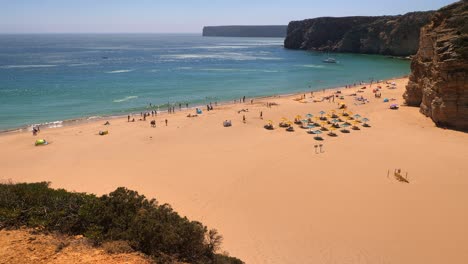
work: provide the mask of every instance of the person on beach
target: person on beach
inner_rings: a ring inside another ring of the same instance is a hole
[[[168,120],[166,118],[165,121],[166,127],[168,124]]]
[[[182,105],[183,104],[179,103],[179,110],[181,110]]]
[[[188,110],[188,103],[186,103],[186,107]]]
[[[261,110],[260,115],[260,119],[263,119],[263,112]]]
[[[246,118],[244,114],[243,117],[243,123],[246,123]]]

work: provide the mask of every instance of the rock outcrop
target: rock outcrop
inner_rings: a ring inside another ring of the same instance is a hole
[[[275,26],[208,26],[203,28],[203,36],[210,36],[233,37],[279,37],[283,38],[286,36],[287,26],[279,26],[273,25]]]
[[[412,59],[411,68],[411,73],[404,97],[408,105],[420,107],[420,112],[432,118],[437,125],[467,131],[468,127],[468,6],[468,0],[463,0],[440,9],[433,17],[431,22],[421,29],[421,33],[418,54]]]
[[[429,22],[433,12],[412,12],[404,15],[392,16],[384,16],[366,17],[362,16],[337,18],[333,17],[324,17],[290,22],[288,26],[287,35],[284,44],[285,48],[311,50],[342,52],[374,54],[380,54],[396,56],[404,56],[413,55],[418,51],[419,35],[420,29]]]

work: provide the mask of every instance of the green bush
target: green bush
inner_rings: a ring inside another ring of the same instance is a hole
[[[37,227],[72,235],[82,234],[93,241],[96,245],[111,241],[126,241],[134,249],[156,258],[160,262],[170,259],[192,263],[238,264],[243,262],[238,259],[214,253],[219,249],[222,238],[215,230],[209,230],[201,223],[180,216],[167,204],[159,205],[155,199],[149,200],[136,192],[122,187],[109,194],[99,197],[90,194],[69,192],[62,189],[57,190],[49,188],[49,182],[39,183],[0,184],[0,228],[9,227],[17,228],[21,226]]]

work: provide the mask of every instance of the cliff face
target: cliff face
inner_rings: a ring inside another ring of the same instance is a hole
[[[288,26],[287,36],[285,40],[285,48],[296,49],[342,52],[392,55],[399,56],[406,56],[415,54],[418,49],[419,33],[422,26],[428,23],[433,12],[415,12],[397,16],[357,17],[344,17],[340,18],[326,17],[291,22]]]
[[[211,36],[234,37],[280,37],[282,38],[286,36],[287,26],[208,26],[203,28],[203,36]]]
[[[434,16],[430,24],[422,28],[418,54],[412,59],[410,80],[407,86],[404,96],[407,104],[411,106],[420,106],[420,111],[427,116],[431,117],[437,125],[451,127],[461,130],[468,131],[468,14],[468,1],[464,0],[450,5],[439,10]]]

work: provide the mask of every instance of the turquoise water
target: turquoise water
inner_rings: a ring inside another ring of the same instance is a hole
[[[321,63],[327,55],[321,53],[287,50],[282,47],[283,40],[274,38],[204,38],[198,35],[148,34],[34,34],[30,35],[0,35],[0,131],[33,124],[104,115],[125,115],[130,112],[138,112],[148,109],[149,103],[160,106],[160,110],[165,110],[168,104],[188,103],[192,106],[214,102],[229,101],[243,96],[252,97],[319,89],[375,79],[384,79],[408,74],[411,68],[408,61],[387,58],[382,56],[349,54],[332,54],[340,62],[336,64]]]

